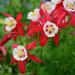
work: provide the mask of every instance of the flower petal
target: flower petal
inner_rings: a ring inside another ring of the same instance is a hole
[[[16,20],[19,21],[22,19],[22,13],[20,11],[16,17]]]
[[[26,62],[25,61],[21,62],[23,61],[19,61],[18,64],[19,71],[22,73],[25,73],[26,71],[26,65],[25,67]]]
[[[31,54],[28,54],[29,58],[35,62],[40,63],[42,63],[42,60],[41,60],[37,57]]]
[[[0,42],[0,46],[2,46],[3,45],[11,39],[13,35],[11,34],[5,34],[1,41]]]
[[[33,34],[41,31],[42,30],[41,26],[37,25],[33,26],[28,32],[28,36],[32,36]]]
[[[19,45],[17,44],[13,44],[12,47],[13,49],[17,47]]]
[[[5,57],[7,53],[7,52],[6,48],[3,46],[1,47],[0,48],[0,49],[2,52]]]
[[[75,27],[75,13],[72,13],[71,16],[71,20],[70,21],[71,25]]]
[[[40,45],[43,46],[47,43],[48,39],[48,37],[43,33],[45,32],[42,32],[40,38]]]
[[[24,31],[22,27],[23,26],[21,22],[19,22],[17,23],[17,27],[18,33],[22,36],[26,35],[24,33]]]
[[[31,50],[36,47],[36,41],[33,41],[33,42],[27,45],[26,47],[27,51],[29,48]]]
[[[16,61],[13,56],[12,56],[10,64],[12,64],[17,63],[17,59]]]
[[[9,14],[4,12],[0,12],[2,14],[7,17],[13,17]]]
[[[57,33],[54,38],[54,42],[57,47],[59,43],[59,35]]]

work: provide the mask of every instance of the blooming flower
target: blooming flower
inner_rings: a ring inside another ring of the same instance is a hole
[[[13,17],[9,17],[7,18],[6,18],[4,22],[5,26],[5,30],[9,32],[10,32],[15,28],[17,23],[15,19]]]
[[[49,14],[46,13],[42,19],[41,17],[38,23],[31,23],[30,25],[30,29],[28,31],[28,35],[31,36],[35,33],[39,33],[38,32],[40,33],[40,38],[39,36],[40,41],[40,45],[43,46],[47,43],[49,37],[53,37],[54,39],[55,44],[58,45],[58,38],[59,40],[58,33],[58,26],[55,25],[57,24],[52,23],[52,19],[50,18]],[[57,41],[56,42],[56,40],[57,40]]]
[[[44,32],[47,37],[54,37],[56,33],[57,35],[58,32],[58,27],[56,26],[57,25],[51,22],[47,21],[44,25],[43,28]]]
[[[65,10],[70,11],[75,11],[75,0],[64,0],[63,3]]]
[[[42,62],[40,59],[33,55],[27,52],[29,51],[26,50],[31,50],[36,47],[36,41],[33,42],[29,44],[25,46],[27,47],[25,47],[17,44],[13,44],[12,46],[13,50],[13,54],[11,62],[11,64],[18,63],[18,67],[20,72],[22,73],[26,72],[26,66],[25,66],[27,62],[28,57],[29,58],[34,61],[40,63]]]
[[[55,9],[55,5],[52,3],[48,1],[42,4],[41,5],[41,10],[42,8],[43,12],[47,12],[48,14],[52,14],[50,13]]]
[[[14,32],[15,32],[19,35],[24,36],[24,31],[22,27],[23,27],[22,21],[21,23],[20,21],[22,18],[22,13],[21,12],[17,14],[19,15],[16,16],[16,19],[15,19],[9,14],[2,12],[0,12],[2,14],[7,17],[4,22],[5,27],[5,31]]]
[[[40,16],[39,9],[38,8],[36,9],[32,12],[29,12],[27,18],[35,22],[39,20]]]

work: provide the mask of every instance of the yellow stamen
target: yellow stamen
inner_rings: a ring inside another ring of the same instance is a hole
[[[12,27],[13,26],[13,22],[12,21],[9,21],[5,24],[8,26]]]
[[[68,3],[67,7],[70,8],[74,8],[74,4],[72,3]]]
[[[19,49],[18,54],[19,57],[24,55],[24,53],[21,49],[20,51]]]
[[[32,12],[32,16],[35,16],[37,14],[34,12]]]
[[[49,25],[48,30],[49,31],[53,31],[53,27],[50,27]]]

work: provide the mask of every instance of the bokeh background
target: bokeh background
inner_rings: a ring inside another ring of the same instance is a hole
[[[71,27],[66,27],[68,28],[64,29],[59,33],[60,37],[60,42],[59,46],[56,47],[54,44],[52,39],[50,39],[45,47],[41,47],[38,45],[36,49],[32,52],[34,54],[43,60],[43,63],[42,64],[38,64],[31,61],[27,63],[26,68],[27,66],[27,71],[24,75],[75,75],[75,34],[71,35],[73,34],[70,33],[75,32],[75,28],[73,28],[70,26]],[[14,16],[15,18],[19,11],[20,13],[20,10],[23,14],[23,17],[22,22],[27,24],[27,25],[29,24],[29,20],[27,20],[27,13],[30,11],[35,10],[33,9],[38,7],[39,9],[40,3],[40,2],[45,1],[47,0],[0,0],[0,11],[6,12],[11,14],[12,16],[13,14],[13,18]],[[16,65],[10,65],[10,60],[12,52],[11,51],[11,47],[12,43],[14,43],[13,39],[12,41],[11,39],[6,45],[8,48],[8,53],[6,57],[5,56],[6,60],[7,61],[0,61],[0,75],[23,75],[21,74],[19,73]],[[3,26],[4,25],[0,24],[0,40],[1,40],[4,34],[5,34],[3,30]],[[0,18],[4,19],[5,18],[4,16],[0,14]],[[23,39],[25,39],[24,37]]]

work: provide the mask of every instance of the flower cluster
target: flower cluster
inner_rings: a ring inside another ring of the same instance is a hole
[[[67,27],[69,25],[73,25],[71,26],[75,27],[75,20],[74,22],[75,16],[75,0],[52,0],[49,2],[50,1],[43,3],[40,4],[40,8],[33,9],[35,10],[33,11],[28,13],[27,18],[28,20],[29,18],[30,22],[27,28],[28,28],[27,35],[24,30],[24,26],[26,26],[21,22],[22,18],[22,14],[20,11],[16,17],[16,19],[9,14],[2,12],[0,12],[0,14],[2,14],[6,17],[3,22],[4,26],[4,31],[9,33],[4,35],[4,36],[0,42],[0,52],[1,50],[3,54],[0,55],[0,59],[3,55],[6,55],[7,51],[6,47],[4,46],[9,40],[14,39],[16,41],[18,36],[22,36],[24,39],[25,37],[28,38],[34,36],[34,34],[36,34],[35,36],[38,36],[38,41],[34,41],[29,44],[24,46],[19,44],[13,44],[12,47],[12,55],[11,62],[9,63],[13,64],[16,63],[18,64],[18,68],[21,73],[27,72],[26,71],[26,63],[27,63],[29,59],[36,62],[40,63],[43,61],[41,60],[34,55],[30,54],[28,51],[28,50],[32,50],[38,46],[36,45],[39,40],[40,42],[40,46],[42,46],[46,45],[47,42],[49,38],[53,38],[54,42],[56,46],[59,44],[59,33],[62,29]],[[26,36],[24,35],[26,34]]]
[[[68,0],[70,1],[66,0],[51,0],[50,2],[48,1],[44,3],[41,3],[40,8],[37,8],[33,11],[35,12],[29,12],[28,15],[28,19],[30,19],[30,23],[28,31],[28,35],[31,36],[36,33],[41,33],[38,35],[40,35],[39,39],[40,41],[40,45],[43,46],[46,44],[49,38],[53,38],[54,40],[55,45],[58,45],[59,43],[59,37],[58,32],[59,34],[60,30],[63,30],[61,29],[67,27],[67,26],[69,23],[73,26],[75,26],[74,17],[75,19],[75,0]],[[69,17],[70,15],[70,19],[69,21]],[[36,12],[37,9],[37,14]]]

